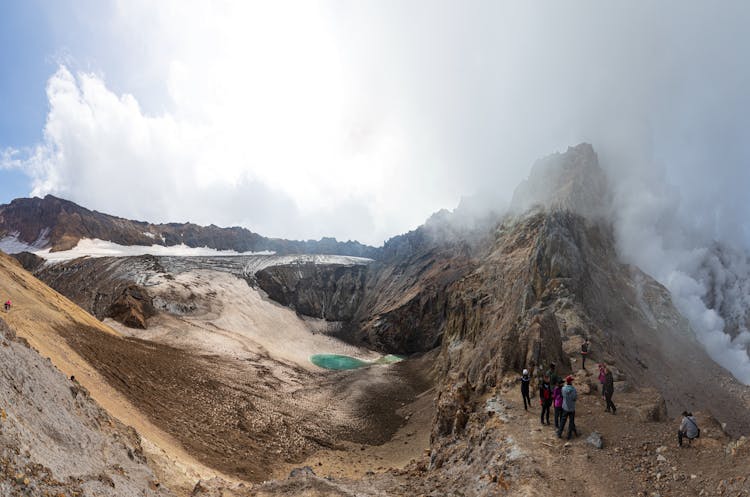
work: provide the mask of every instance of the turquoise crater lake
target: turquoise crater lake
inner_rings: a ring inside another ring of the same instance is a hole
[[[388,364],[401,361],[401,357],[394,355],[386,355],[373,362],[364,361],[353,357],[343,355],[331,354],[318,354],[310,356],[310,361],[317,366],[327,369],[336,370],[342,370],[355,369],[374,364]]]

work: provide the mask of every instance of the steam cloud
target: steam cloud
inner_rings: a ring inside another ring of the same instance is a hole
[[[621,256],[627,261],[636,265],[654,277],[669,289],[676,307],[688,320],[698,339],[712,358],[744,383],[750,385],[750,260],[746,248],[736,243],[736,236],[726,237],[720,241],[715,238],[716,226],[695,223],[691,208],[682,209],[681,204],[686,200],[669,187],[666,179],[645,181],[643,177],[635,176],[616,184],[615,213],[615,227]]]

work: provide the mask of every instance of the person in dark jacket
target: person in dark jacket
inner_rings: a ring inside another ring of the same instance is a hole
[[[582,369],[586,369],[585,366],[585,362],[587,357],[589,353],[590,343],[588,339],[585,339],[585,340],[581,346],[582,365]]]
[[[525,411],[531,406],[530,395],[530,378],[528,369],[524,369],[522,373],[521,382],[521,391],[523,399]]]
[[[599,364],[598,365],[598,379],[601,385],[601,392],[603,398],[604,396],[604,385],[606,377],[606,375],[604,370],[605,368],[605,364],[601,363]]]
[[[556,367],[555,363],[550,363],[548,370],[545,373],[552,385],[556,385],[560,377],[557,373],[556,371]]]
[[[606,404],[606,412],[611,412],[612,414],[616,414],[616,407],[612,400],[612,398],[614,391],[614,384],[613,375],[609,368],[605,366],[604,370],[605,376],[605,380],[603,386],[604,393]]]
[[[578,434],[575,424],[575,405],[577,397],[577,391],[573,385],[573,377],[569,375],[565,378],[566,384],[562,389],[563,404],[562,407],[563,411],[562,420],[557,431],[557,437],[561,438],[567,421],[570,420],[567,438],[571,439],[573,433]]]
[[[544,376],[539,386],[540,403],[542,408],[540,418],[542,424],[545,424],[545,418],[548,426],[550,423],[550,408],[552,404],[552,391],[549,378],[548,376]]]

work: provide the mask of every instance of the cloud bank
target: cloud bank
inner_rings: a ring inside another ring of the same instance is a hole
[[[49,112],[43,141],[14,155],[33,176],[33,194],[55,193],[101,211],[155,221],[189,221],[227,225],[240,224],[267,235],[303,238],[330,235],[377,244],[422,222],[432,211],[456,206],[461,197],[482,189],[503,206],[537,157],[586,140],[624,177],[661,172],[691,205],[682,205],[704,229],[747,244],[750,234],[742,221],[750,212],[742,191],[749,182],[747,135],[750,125],[750,72],[742,52],[750,41],[745,21],[750,18],[750,5],[730,1],[721,8],[677,2],[633,2],[612,6],[589,1],[523,4],[499,2],[409,2],[396,5],[379,2],[220,2],[162,1],[105,2],[92,11],[62,4],[52,14],[67,61],[48,81]]]

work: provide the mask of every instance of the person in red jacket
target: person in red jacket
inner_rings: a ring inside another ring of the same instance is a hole
[[[542,408],[540,419],[542,424],[545,424],[545,418],[547,426],[550,424],[550,407],[552,403],[552,391],[549,377],[545,375],[542,380],[539,386],[540,403]]]

